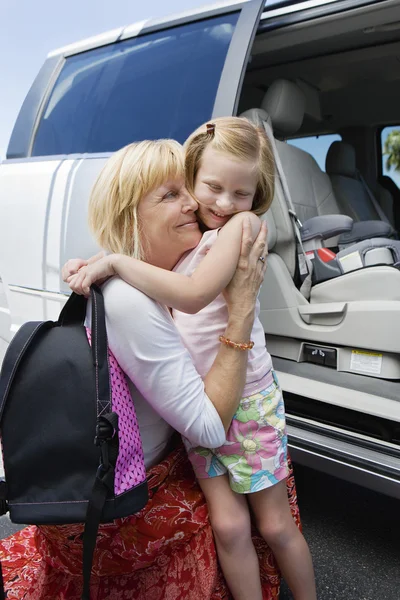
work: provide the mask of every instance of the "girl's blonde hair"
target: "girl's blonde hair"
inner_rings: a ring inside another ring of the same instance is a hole
[[[258,170],[258,181],[251,211],[260,216],[267,211],[273,201],[275,180],[275,165],[271,143],[263,129],[255,125],[246,118],[238,117],[222,117],[214,119],[211,123],[204,124],[191,134],[184,144],[185,154],[185,174],[187,190],[194,196],[195,182],[204,150],[209,145],[215,150],[240,160],[256,162]]]
[[[99,175],[93,187],[90,198],[88,215],[90,228],[98,244],[107,251],[114,253],[120,253],[134,257],[138,259],[143,259],[143,243],[138,215],[138,208],[141,198],[168,180],[183,176],[184,172],[183,151],[182,146],[174,140],[162,139],[161,140],[137,142],[126,146],[115,153],[109,158]]]

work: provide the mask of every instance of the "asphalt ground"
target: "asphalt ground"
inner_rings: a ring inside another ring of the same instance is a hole
[[[317,584],[317,595],[319,600],[400,600],[400,501],[332,477],[297,465],[295,470],[298,498],[304,534],[308,542],[313,558]],[[282,584],[281,600],[288,600],[293,597]]]
[[[318,600],[400,600],[400,501],[295,464],[295,469],[298,497],[304,534],[309,544],[313,558],[316,575]],[[20,528],[11,524],[7,517],[1,517],[0,522],[0,538],[4,538]],[[281,596],[281,600],[290,600],[292,596],[283,581]]]

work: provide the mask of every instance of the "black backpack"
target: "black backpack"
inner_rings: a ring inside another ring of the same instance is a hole
[[[0,515],[8,511],[13,523],[42,525],[85,523],[83,539],[83,587],[82,600],[90,600],[90,576],[99,523],[131,515],[143,508],[147,502],[148,493],[141,441],[134,408],[124,375],[108,347],[107,342],[103,296],[98,286],[91,286],[92,320],[91,331],[84,327],[87,301],[84,297],[72,294],[63,309],[57,322],[28,322],[19,329],[10,344],[4,358],[0,378],[0,427],[6,480],[0,482]],[[3,585],[0,585],[0,599],[5,598]]]

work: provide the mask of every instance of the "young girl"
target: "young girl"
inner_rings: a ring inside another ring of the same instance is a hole
[[[222,336],[228,316],[223,291],[232,278],[239,257],[243,219],[250,219],[255,238],[262,222],[256,215],[262,215],[271,205],[274,189],[274,162],[271,146],[264,132],[245,119],[228,117],[202,126],[191,135],[185,144],[186,185],[199,204],[197,215],[204,231],[201,243],[178,262],[173,273],[123,255],[109,255],[82,269],[69,281],[72,290],[87,294],[92,283],[115,274],[159,302],[172,308],[176,324],[199,373],[205,376],[214,360],[219,343],[227,344],[234,352],[248,351],[248,370],[242,399],[227,433],[225,445],[213,450],[192,447],[184,440],[192,464],[207,501],[221,567],[235,600],[263,600],[257,555],[252,542],[250,508],[260,533],[273,551],[284,576],[296,600],[315,600],[316,594],[311,557],[305,540],[292,519],[286,491],[287,463],[287,442],[283,398],[265,343],[264,331],[257,312],[251,340],[229,340]]]

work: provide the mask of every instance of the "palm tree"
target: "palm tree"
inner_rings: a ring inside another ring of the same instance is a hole
[[[387,155],[386,164],[386,169],[389,170],[392,168],[396,171],[400,171],[400,130],[392,130],[388,135],[384,143],[384,150],[383,155]]]

